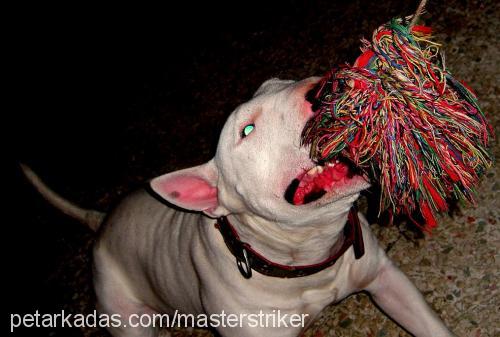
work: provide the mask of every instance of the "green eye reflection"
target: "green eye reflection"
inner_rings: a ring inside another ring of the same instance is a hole
[[[244,138],[250,134],[255,128],[255,125],[253,124],[247,124],[243,129],[241,135],[242,138]]]

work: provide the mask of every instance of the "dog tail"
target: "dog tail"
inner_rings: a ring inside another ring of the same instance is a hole
[[[86,225],[95,232],[104,220],[105,213],[94,210],[84,209],[65,199],[49,188],[29,166],[21,163],[20,166],[25,176],[28,180],[47,201],[65,214],[73,218]]]

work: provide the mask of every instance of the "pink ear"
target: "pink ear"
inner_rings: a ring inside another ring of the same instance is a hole
[[[217,176],[217,171],[212,160],[206,164],[166,174],[153,179],[150,183],[151,188],[160,196],[171,203],[185,209],[199,211],[206,211],[208,213],[218,207],[217,190],[216,186]]]

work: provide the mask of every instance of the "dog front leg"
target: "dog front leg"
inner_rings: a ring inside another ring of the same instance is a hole
[[[375,302],[380,306],[382,310],[413,335],[419,337],[428,337],[455,336],[446,327],[442,321],[426,302],[423,296],[408,278],[389,260],[385,260],[376,277],[366,288],[371,294]]]

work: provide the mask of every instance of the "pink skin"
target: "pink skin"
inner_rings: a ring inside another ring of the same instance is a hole
[[[306,195],[312,192],[317,192],[323,190],[328,193],[331,193],[341,189],[352,182],[353,178],[348,166],[343,163],[339,163],[332,167],[324,166],[322,172],[312,175],[305,173],[298,177],[300,183],[293,200],[295,205],[300,205],[304,203],[304,199]]]
[[[304,100],[300,109],[300,112],[302,116],[305,120],[308,120],[312,116],[314,112],[313,112],[311,107],[312,105],[309,101],[305,100]],[[297,90],[297,94],[301,97],[305,97],[308,91],[312,89],[316,84],[317,83],[312,83],[304,86],[298,89]]]
[[[158,181],[158,188],[169,194],[172,199],[176,199],[180,203],[186,203],[194,206],[191,207],[215,207],[217,204],[217,189],[211,186],[204,180],[194,176],[186,176],[177,177],[171,181]]]
[[[160,192],[170,202],[188,209],[194,209],[204,211],[207,215],[212,215],[213,210],[215,210],[219,204],[217,193],[217,189],[209,182],[215,178],[215,174],[212,162],[207,163],[193,168],[185,169],[169,174],[161,176],[151,182],[151,187],[155,190]]]

